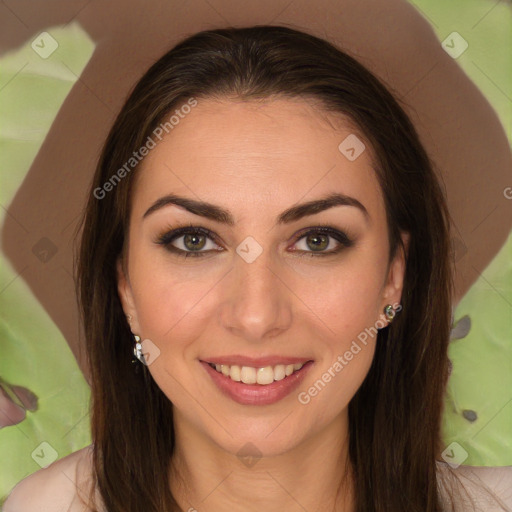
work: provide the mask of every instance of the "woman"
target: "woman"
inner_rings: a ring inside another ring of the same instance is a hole
[[[289,28],[264,26],[202,32],[182,42],[153,65],[134,89],[113,126],[98,165],[84,219],[78,270],[78,282],[92,376],[92,446],[65,458],[20,483],[5,505],[5,511],[30,510],[31,502],[50,510],[97,510],[120,511],[221,510],[334,510],[342,512],[476,510],[505,510],[512,506],[510,468],[451,469],[441,459],[440,419],[449,366],[447,347],[450,333],[453,288],[446,201],[411,122],[387,90],[360,64],[325,41]]]

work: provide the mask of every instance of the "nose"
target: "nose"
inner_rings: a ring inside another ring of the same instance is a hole
[[[250,342],[257,343],[275,337],[289,329],[292,321],[292,300],[293,294],[285,281],[285,277],[276,265],[272,265],[269,253],[264,251],[255,261],[249,263],[239,256],[235,257],[233,270],[229,274],[224,287],[219,317],[222,327],[234,335]]]

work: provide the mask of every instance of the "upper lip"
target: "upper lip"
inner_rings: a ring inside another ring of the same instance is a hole
[[[232,366],[234,365],[252,367],[257,368],[269,366],[275,366],[281,364],[286,365],[299,363],[304,364],[313,359],[309,358],[299,357],[279,356],[251,357],[240,355],[228,355],[224,356],[218,356],[201,359],[204,362]]]

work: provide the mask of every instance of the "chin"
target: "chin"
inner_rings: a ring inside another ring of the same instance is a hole
[[[296,432],[297,423],[291,420],[289,425],[286,425],[287,421],[282,419],[275,421],[256,421],[248,420],[252,425],[244,424],[238,424],[236,428],[232,428],[225,424],[224,425],[227,431],[218,432],[219,437],[211,440],[224,450],[240,458],[249,457],[261,458],[262,457],[272,457],[281,455],[292,449],[304,441],[305,432],[303,427]],[[230,432],[234,436],[229,436]]]

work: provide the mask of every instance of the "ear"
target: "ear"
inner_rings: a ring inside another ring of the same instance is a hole
[[[387,279],[383,293],[384,302],[383,307],[387,304],[391,304],[396,309],[400,303],[403,287],[406,265],[406,260],[409,248],[410,234],[405,232],[402,232],[401,236],[404,248],[399,245],[394,258],[389,267]]]
[[[132,290],[122,258],[121,256],[117,261],[116,267],[117,269],[117,282],[118,292],[122,307],[133,334],[138,334],[140,331],[138,322],[136,309],[134,303]]]

